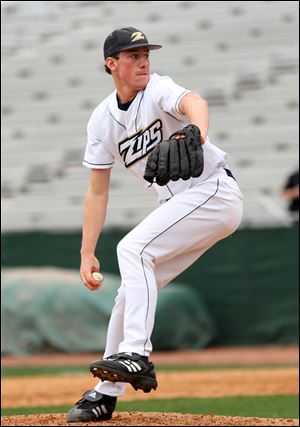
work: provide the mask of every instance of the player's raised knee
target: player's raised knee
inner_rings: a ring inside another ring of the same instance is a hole
[[[140,256],[141,249],[138,244],[125,237],[118,243],[117,248],[117,253],[118,259],[129,259],[133,257]]]

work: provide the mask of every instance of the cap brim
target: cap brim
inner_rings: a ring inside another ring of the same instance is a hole
[[[162,48],[162,46],[160,45],[144,43],[140,43],[142,44],[136,44],[133,46],[132,44],[127,46],[123,47],[117,51],[113,52],[107,56],[106,57],[110,56],[116,53],[123,51],[136,49],[142,47],[148,47],[150,51],[151,50],[156,50]]]
[[[148,45],[148,46],[150,50],[154,50],[162,48],[162,46],[160,45],[155,45],[152,44]]]
[[[136,49],[137,48],[143,47],[147,47],[151,50],[154,50],[162,48],[162,46],[161,45],[157,45],[145,43],[140,43],[142,44],[136,44],[134,47],[132,44],[127,46],[123,47],[120,51]]]

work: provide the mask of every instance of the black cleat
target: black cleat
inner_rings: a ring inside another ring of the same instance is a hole
[[[111,356],[107,359],[99,361],[92,362],[90,366],[90,372],[95,376],[103,380],[107,380],[113,382],[123,382],[130,383],[135,390],[141,389],[146,393],[150,392],[153,389],[157,389],[157,382],[153,363],[149,361],[147,357],[134,353],[119,353]]]
[[[86,422],[104,420],[108,420],[112,418],[112,415],[116,405],[117,397],[107,396],[109,395],[104,395],[94,390],[89,390],[83,394],[83,396],[69,411],[67,417],[67,422],[71,423],[74,422]]]

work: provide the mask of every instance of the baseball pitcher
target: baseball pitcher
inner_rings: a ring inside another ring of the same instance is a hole
[[[153,363],[149,359],[152,351],[151,334],[153,329],[158,291],[185,270],[215,244],[233,233],[239,226],[242,214],[242,194],[228,164],[228,155],[209,141],[208,134],[209,116],[207,102],[197,94],[177,84],[169,77],[150,73],[150,51],[160,49],[161,45],[149,43],[145,34],[136,28],[128,27],[115,30],[104,41],[104,58],[106,71],[113,79],[115,90],[93,110],[87,128],[87,142],[83,165],[91,169],[90,180],[85,199],[81,254],[81,278],[85,286],[93,292],[102,284],[92,273],[100,273],[100,262],[95,256],[95,249],[104,224],[108,200],[110,177],[115,161],[122,163],[129,173],[133,173],[145,188],[155,192],[158,200],[158,207],[122,239],[117,248],[121,282],[109,323],[106,347],[103,359],[91,363],[90,372],[101,379],[93,390],[87,391],[68,413],[68,422],[86,422],[111,419],[118,396],[122,396],[128,383],[136,390],[150,391],[158,386]]]

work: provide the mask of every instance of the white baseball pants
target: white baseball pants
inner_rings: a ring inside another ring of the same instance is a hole
[[[190,266],[204,253],[217,242],[232,234],[241,223],[243,196],[235,180],[227,175],[224,169],[220,168],[217,172],[201,183],[181,193],[174,196],[168,201],[158,207],[120,241],[117,248],[119,267],[122,280],[108,326],[107,340],[104,358],[112,354],[122,352],[134,352],[148,357],[152,351],[151,334],[153,330],[158,291]],[[105,381],[98,384],[95,389],[101,393],[113,396],[119,396],[124,393],[126,384]]]

